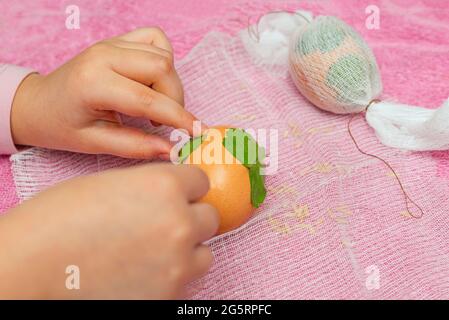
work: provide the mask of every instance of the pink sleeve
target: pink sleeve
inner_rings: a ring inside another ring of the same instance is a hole
[[[17,89],[26,76],[33,72],[32,70],[12,65],[4,64],[0,64],[0,154],[11,154],[18,151],[15,146],[12,137],[10,120],[12,104]]]

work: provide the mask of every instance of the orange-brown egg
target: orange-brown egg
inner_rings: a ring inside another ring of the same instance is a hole
[[[184,163],[197,166],[207,174],[210,182],[210,188],[208,192],[200,201],[211,204],[218,210],[220,217],[220,225],[217,234],[221,234],[237,228],[243,224],[250,218],[254,211],[251,201],[251,187],[248,169],[239,161],[223,146],[222,141],[226,133],[227,127],[215,127],[215,135],[210,135],[206,132],[205,139],[198,148],[191,153]],[[215,160],[222,160],[212,162],[204,159],[210,155],[211,149],[215,154]],[[228,163],[231,157],[234,163]],[[219,131],[220,137],[216,135]]]

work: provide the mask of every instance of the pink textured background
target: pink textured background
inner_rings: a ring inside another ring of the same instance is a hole
[[[385,181],[385,177],[372,174],[386,169],[380,164],[360,168],[355,177],[332,181],[316,193],[310,193],[305,200],[320,215],[326,215],[326,208],[337,200],[352,204],[359,210],[356,218],[350,218],[352,225],[350,230],[326,220],[322,226],[324,236],[320,238],[299,234],[289,237],[270,234],[266,223],[257,223],[258,216],[241,231],[215,240],[213,245],[217,254],[217,264],[209,275],[196,284],[196,297],[235,298],[249,297],[306,298],[332,297],[349,298],[448,298],[447,259],[447,190],[444,178],[449,178],[449,152],[406,154],[383,148],[402,168],[401,175],[428,213],[424,219],[412,224],[392,210],[404,205],[397,195],[397,186]],[[181,7],[174,1],[155,2],[129,1],[124,4],[114,1],[77,1],[82,13],[81,30],[69,31],[64,28],[64,3],[27,1],[12,5],[3,3],[0,8],[2,25],[18,21],[7,33],[3,27],[0,36],[8,51],[1,51],[0,60],[34,67],[43,72],[51,70],[89,44],[99,39],[143,25],[161,25],[173,41],[179,59],[212,28],[232,33],[246,26],[248,18],[275,9],[308,9],[317,14],[337,15],[359,30],[375,51],[384,81],[385,95],[405,103],[436,107],[449,95],[447,89],[449,54],[449,41],[447,21],[449,10],[443,1],[314,1],[309,2],[221,2],[188,1]],[[293,148],[284,148],[281,154],[283,170],[297,169],[295,160],[307,163],[313,155],[325,159],[355,161],[354,146],[347,142],[341,150],[344,130],[338,143],[328,142],[327,151],[318,149],[321,141],[318,136],[305,145],[302,153],[295,153]],[[296,101],[296,95],[277,87],[247,61],[242,61],[239,71],[273,105],[283,103],[275,97],[289,97]],[[267,122],[290,116],[304,120],[303,126],[313,125],[307,119],[340,122],[345,120],[328,114],[317,116],[316,109],[294,108],[292,103],[286,103],[277,115],[261,114],[257,121]],[[363,276],[363,267],[373,262],[379,263],[384,284],[379,292],[364,292],[353,275]],[[9,163],[5,158],[2,174],[2,204],[4,209],[17,201],[12,184]],[[377,4],[381,11],[381,30],[369,31],[364,26],[365,18],[364,9],[369,4]],[[198,96],[199,85],[188,72],[199,67],[191,61],[183,71],[188,96]],[[340,239],[347,232],[358,245],[342,254]],[[372,133],[365,129],[357,132],[365,147],[373,147]],[[220,78],[234,80],[227,64],[221,63]],[[311,188],[320,182],[309,177],[293,180]],[[218,85],[208,82],[213,90],[204,93],[205,100],[210,99]],[[240,93],[248,105],[254,107],[251,94]],[[281,212],[276,201],[266,203],[270,210]],[[224,117],[227,111],[216,110],[216,117]],[[234,275],[246,272],[246,278]],[[238,99],[240,95],[236,94],[229,99]],[[208,44],[215,44],[212,37]],[[389,188],[378,190],[387,184]],[[208,53],[207,47],[200,52]],[[232,104],[235,108],[240,102]]]
[[[30,0],[16,1],[0,0],[0,61],[34,68],[43,73],[49,72],[90,44],[98,40],[142,26],[160,25],[172,40],[178,58],[183,56],[211,29],[226,31],[233,33],[245,26],[249,17],[255,20],[259,14],[275,9],[289,9],[298,8],[311,9],[314,13],[337,15],[356,27],[373,47],[381,69],[386,95],[403,102],[436,108],[448,95],[447,84],[449,80],[449,26],[446,22],[449,18],[449,7],[445,1],[435,0],[389,0],[291,1],[190,0],[186,1],[169,0],[159,1],[84,0],[70,1]],[[0,213],[17,203],[8,157],[0,156]],[[381,9],[381,30],[367,31],[363,26],[365,17],[364,10],[368,4],[376,4]],[[67,30],[65,26],[65,7],[71,4],[79,5],[81,12],[81,30]],[[449,158],[446,152],[439,152],[434,155],[439,161],[439,173],[449,178]],[[385,50],[375,50],[381,46]]]
[[[449,7],[445,1],[435,0],[389,0],[291,1],[191,0],[187,1],[167,0],[162,1],[80,0],[75,1],[33,0],[12,1],[0,0],[0,61],[34,68],[42,72],[49,72],[93,42],[141,26],[161,26],[173,41],[177,57],[183,57],[211,28],[232,33],[245,26],[249,17],[255,18],[260,14],[275,9],[286,9],[299,8],[310,9],[316,13],[337,15],[356,27],[373,47],[381,69],[386,95],[404,102],[430,107],[438,106],[448,95],[449,73],[447,69],[449,62]],[[0,213],[17,203],[8,157],[0,156]],[[378,5],[381,11],[381,30],[367,31],[363,26],[365,17],[364,10],[368,4]],[[77,4],[81,10],[81,30],[67,30],[65,26],[65,7],[71,4]],[[434,154],[440,163],[439,170],[440,174],[449,178],[449,158],[446,152]],[[385,47],[389,50],[376,50],[376,47]]]

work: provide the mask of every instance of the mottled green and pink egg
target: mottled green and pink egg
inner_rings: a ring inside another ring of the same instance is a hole
[[[357,32],[341,20],[335,17],[319,16],[311,22],[305,25],[294,33],[290,42],[289,55],[290,72],[295,84],[301,93],[316,106],[327,111],[340,114],[359,112],[363,110],[371,101],[379,96],[382,90],[382,85],[379,70],[374,55],[368,46]]]

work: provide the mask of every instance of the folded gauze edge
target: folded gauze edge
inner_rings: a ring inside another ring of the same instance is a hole
[[[387,146],[414,151],[445,150],[449,149],[449,98],[439,109],[429,109],[392,102],[377,100],[382,92],[382,83],[379,70],[373,53],[360,35],[351,27],[336,17],[317,16],[314,20],[311,12],[299,10],[294,13],[282,12],[269,13],[259,19],[256,23],[241,31],[239,35],[255,63],[264,67],[288,65],[293,80],[301,93],[317,107],[338,114],[358,113],[366,111],[366,120],[375,131],[380,141]]]

